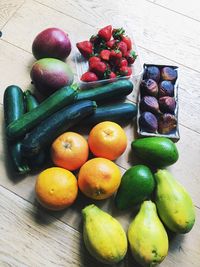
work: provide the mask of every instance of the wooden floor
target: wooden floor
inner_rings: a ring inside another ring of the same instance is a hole
[[[25,90],[30,88],[30,81],[29,72],[34,59],[31,53],[31,44],[36,34],[45,28],[54,26],[61,28],[69,33],[74,42],[88,38],[94,32],[96,28],[110,24],[128,27],[136,40],[142,62],[150,63],[178,65],[180,69],[179,101],[180,105],[179,117],[181,138],[177,145],[180,153],[180,158],[178,162],[169,168],[176,178],[187,188],[193,199],[196,210],[196,223],[191,232],[186,235],[177,235],[171,239],[169,254],[160,266],[167,267],[200,267],[200,127],[200,26],[199,0],[186,1],[178,0],[174,1],[166,0],[122,0],[118,1],[80,0],[73,1],[61,0],[0,0],[0,29],[2,33],[0,40],[0,104],[1,134],[0,155],[0,266],[57,266],[92,266],[105,266],[94,261],[88,254],[83,246],[81,233],[81,210],[89,201],[80,196],[75,205],[62,212],[49,212],[39,207],[35,200],[34,191],[35,178],[37,174],[19,178],[10,173],[4,146],[3,113],[2,101],[4,89],[11,84],[17,84]],[[132,213],[120,213],[115,210],[112,199],[98,203],[102,208],[120,220],[126,230],[132,218]],[[130,154],[130,143],[125,154],[118,159],[117,163],[123,172],[133,164]],[[128,253],[126,259],[117,266],[138,266]],[[134,124],[126,127],[129,143],[134,139]],[[130,95],[129,100],[134,101],[134,97]],[[70,62],[74,68],[74,63]]]

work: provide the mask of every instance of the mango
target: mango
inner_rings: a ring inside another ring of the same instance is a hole
[[[65,63],[60,60],[53,58],[44,58],[37,61],[36,61],[32,67],[30,75],[33,83],[37,90],[41,93],[45,95],[49,95],[51,94],[62,87],[73,84],[74,76],[72,71],[68,64]]]
[[[158,170],[155,174],[155,179],[157,183],[156,192],[156,203],[159,215],[164,224],[172,231],[178,233],[185,233],[189,232],[192,228],[195,222],[195,213],[194,206],[192,200],[190,196],[183,186],[173,177],[171,173],[166,170]]]
[[[121,225],[117,220],[107,213],[103,211],[93,204],[87,206],[82,210],[83,220],[83,237],[85,245],[90,254],[99,261],[106,264],[112,264],[117,263],[122,260],[125,256],[127,251],[127,239],[126,234]]]
[[[144,138],[138,139],[132,142],[131,146],[134,154],[142,160],[147,163],[156,167],[161,168],[174,164],[178,159],[179,158],[179,154],[175,144],[169,139],[164,137],[146,137],[148,138]]]
[[[138,213],[131,223],[128,230],[128,238],[130,246],[131,252],[136,261],[143,266],[153,266],[163,261],[166,256],[168,252],[168,245],[169,247],[168,237],[165,229],[157,214],[156,205],[150,200],[145,200],[142,204]]]

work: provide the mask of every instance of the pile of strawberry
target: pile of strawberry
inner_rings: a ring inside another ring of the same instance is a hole
[[[81,80],[85,82],[89,82],[106,79],[112,79],[124,76],[130,76],[132,73],[132,68],[130,67],[134,62],[137,56],[135,52],[132,49],[132,42],[129,36],[125,35],[125,30],[122,28],[116,29],[112,29],[112,25],[109,25],[99,30],[97,35],[92,35],[89,41],[85,41],[79,42],[76,45],[80,52],[84,58],[88,59],[89,67],[88,71],[81,76]]]

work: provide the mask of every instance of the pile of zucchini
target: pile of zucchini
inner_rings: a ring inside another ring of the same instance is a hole
[[[124,103],[104,106],[98,105],[108,100],[112,100],[118,98],[122,98],[131,93],[133,89],[133,83],[129,80],[121,80],[96,88],[82,91],[76,90],[72,87],[66,86],[60,89],[39,104],[36,98],[32,95],[30,91],[23,92],[18,86],[14,85],[7,87],[4,93],[4,114],[6,130],[8,150],[12,160],[15,171],[22,174],[28,172],[33,168],[41,166],[45,160],[45,152],[56,138],[61,134],[76,124],[95,124],[106,120],[115,121],[115,122],[131,120],[136,116],[137,110],[136,105],[128,103]]]

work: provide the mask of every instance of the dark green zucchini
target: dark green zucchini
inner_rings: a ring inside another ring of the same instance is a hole
[[[26,111],[28,112],[32,110],[37,107],[38,107],[39,103],[35,96],[32,94],[30,90],[28,90],[24,92],[25,97],[26,101]]]
[[[67,86],[60,89],[46,99],[37,107],[33,110],[32,110],[21,116],[21,118],[9,124],[6,130],[7,134],[8,139],[16,139],[23,136],[24,135],[41,122],[52,114],[74,101],[75,97],[76,97],[77,93],[74,89],[68,86]]]
[[[22,152],[24,156],[29,157],[33,155],[37,155],[43,149],[49,146],[58,136],[71,127],[79,122],[86,117],[90,115],[95,111],[96,107],[96,103],[94,101],[87,100],[81,101],[75,103],[60,110],[53,114],[41,123],[36,127],[28,134],[27,134],[22,143]]]
[[[77,96],[77,100],[87,100],[87,99],[95,101],[100,101],[110,99],[118,98],[122,98],[130,94],[133,90],[133,84],[130,80],[126,79],[125,80],[121,80],[114,82],[98,87],[91,89],[79,91]]]
[[[83,124],[96,124],[103,121],[124,122],[131,121],[137,114],[137,107],[135,104],[127,103],[123,103],[119,104],[115,104],[107,106],[98,106],[94,113],[95,114],[90,115],[86,120],[84,120]]]
[[[4,104],[4,112],[5,126],[9,125],[9,124],[18,119],[23,115],[25,111],[24,98],[23,92],[20,87],[19,87],[15,85],[12,85],[7,87],[4,93],[3,106]],[[26,159],[23,158],[21,152],[21,143],[22,142],[18,141],[15,143],[11,142],[7,139],[7,145],[9,154],[12,161],[13,169],[17,172],[22,174],[27,172],[30,170],[28,165]]]

